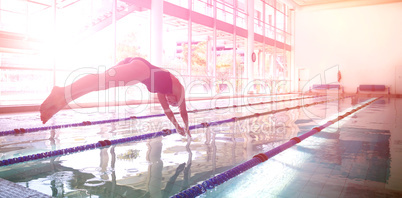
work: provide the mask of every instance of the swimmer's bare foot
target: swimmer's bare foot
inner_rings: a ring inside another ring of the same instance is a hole
[[[50,94],[47,98],[42,104],[40,108],[41,117],[41,121],[42,121],[44,125],[50,118],[64,107],[67,105],[64,95],[64,88],[59,87],[55,86],[52,90]]]

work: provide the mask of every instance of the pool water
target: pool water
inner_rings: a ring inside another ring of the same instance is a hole
[[[229,123],[193,130],[191,139],[176,134],[85,151],[77,153],[0,167],[0,177],[51,196],[58,197],[169,197],[179,192],[250,159],[256,154],[270,150],[286,142],[292,137],[300,135],[325,122],[333,116],[348,110],[370,98],[346,98],[340,100]],[[402,99],[392,98],[384,98],[363,109],[248,171],[205,193],[202,197],[350,197],[364,195],[368,197],[402,197],[402,134],[401,115]],[[159,131],[166,128],[174,128],[165,116],[146,119],[134,120],[98,125],[74,127],[15,135],[0,136],[0,160],[31,154],[88,144],[107,139],[115,139]],[[47,125],[51,125],[118,118],[140,115],[158,114],[163,112],[158,105],[139,105],[135,106],[104,109],[98,108],[62,111],[49,121]],[[248,115],[336,98],[338,95],[251,106],[247,107],[212,110],[189,114],[190,125]],[[222,107],[227,106],[303,97],[299,95],[281,95],[272,97],[260,97],[219,99],[212,101],[192,101],[187,105],[189,109],[203,109],[218,106]],[[38,113],[22,113],[18,114],[1,115],[0,122],[3,130],[36,126],[41,126]]]

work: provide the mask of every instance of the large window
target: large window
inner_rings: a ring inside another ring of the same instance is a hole
[[[233,2],[235,0],[218,0],[216,1],[217,13],[217,19],[228,23],[233,24],[233,11],[234,13]]]
[[[151,56],[151,1],[122,1],[70,0],[60,1],[38,0],[0,0],[0,104],[40,104],[51,90],[53,86],[65,86],[85,74],[104,71],[126,57],[142,57],[149,60]],[[170,16],[167,12],[163,16],[163,54],[162,66],[181,76],[185,86],[200,82],[194,90],[194,97],[212,96],[216,94],[228,93],[229,86],[233,86],[234,94],[243,94],[250,77],[244,67],[247,61],[245,57],[248,43],[247,36],[247,0],[165,0],[171,6],[176,6],[178,10],[191,8],[194,14]],[[288,7],[279,1],[271,0],[254,0],[254,33],[259,40],[254,42],[254,47],[257,58],[251,77],[267,84],[290,80],[290,62],[291,20]],[[110,92],[92,93],[80,99],[79,102],[104,102],[111,97],[118,101],[137,100],[137,96],[126,89],[121,88],[114,93]],[[279,92],[287,92],[289,88],[281,88]],[[209,93],[199,95],[196,93]]]
[[[200,13],[207,16],[214,17],[214,8],[213,10],[214,4],[213,6],[214,2],[211,0],[192,0],[192,10],[196,12]]]
[[[233,55],[233,37],[232,35],[222,31],[218,31],[216,36],[217,40],[216,53],[215,75],[216,83],[216,93],[229,94],[233,95],[234,91],[234,86],[231,81],[231,76],[233,76],[233,60],[236,56]]]

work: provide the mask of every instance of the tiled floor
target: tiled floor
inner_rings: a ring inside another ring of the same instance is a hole
[[[291,138],[305,133],[334,115],[337,116],[355,105],[359,105],[368,98],[348,98],[342,100],[295,110],[250,119],[230,124],[217,126],[193,131],[192,141],[188,141],[176,134],[160,138],[138,142],[134,142],[53,158],[8,166],[0,167],[0,177],[55,197],[73,196],[78,197],[168,197],[195,184],[231,168],[251,158],[255,154],[267,151],[287,141]],[[229,181],[202,195],[201,197],[350,197],[402,197],[402,99],[386,98],[378,101],[309,138]],[[0,160],[45,150],[52,150],[95,142],[99,140],[126,137],[165,127],[164,117],[135,122],[107,124],[87,127],[70,128],[13,136],[0,136]],[[221,120],[237,116],[283,108],[324,100],[330,98],[316,98],[258,106],[227,111],[219,110],[190,114],[192,124],[200,123],[204,121]],[[53,124],[73,122],[77,120],[108,118],[128,113],[87,113],[67,111],[53,119]],[[2,115],[0,119],[1,126],[11,127],[34,124],[38,117],[33,113],[24,114]],[[192,104],[194,108],[202,108],[216,105],[223,106],[228,105],[227,101],[221,101],[212,104],[201,101]],[[272,100],[268,98],[259,98],[248,101],[235,101],[234,104]],[[285,98],[282,96],[273,100]]]

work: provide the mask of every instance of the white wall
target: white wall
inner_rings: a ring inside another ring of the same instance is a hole
[[[342,76],[341,84],[345,87],[345,92],[355,92],[359,84],[383,84],[391,86],[391,93],[395,93],[395,87],[398,82],[402,84],[398,74],[396,74],[397,68],[402,66],[402,3],[390,3],[387,4],[329,9],[297,9],[295,19],[295,60],[296,72],[301,68],[306,68],[309,72],[310,78],[315,76],[321,73],[323,75],[326,69],[339,65]],[[332,83],[326,82],[322,77],[322,83]],[[330,79],[334,79],[333,75]]]

